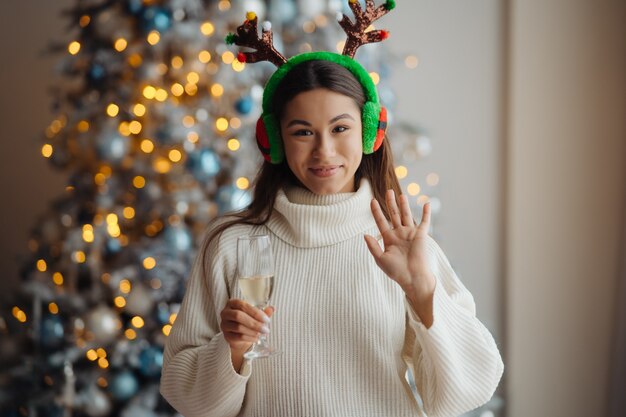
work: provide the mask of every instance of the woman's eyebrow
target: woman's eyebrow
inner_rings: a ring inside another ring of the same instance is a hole
[[[352,120],[356,120],[350,115],[346,113],[344,113],[333,118],[329,121],[329,125],[343,118],[347,118]],[[299,124],[307,126],[311,126],[312,125],[308,122],[303,120],[295,119],[288,123],[287,128],[288,128],[294,125]]]

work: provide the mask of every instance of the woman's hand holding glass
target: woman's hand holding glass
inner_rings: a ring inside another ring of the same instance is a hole
[[[221,313],[221,322],[220,327],[225,339],[229,345],[234,356],[236,355],[240,357],[256,343],[261,335],[269,333],[269,329],[268,325],[275,310],[274,307],[267,307],[263,311],[240,299],[231,299],[227,303]]]

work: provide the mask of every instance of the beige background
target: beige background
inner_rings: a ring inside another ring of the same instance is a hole
[[[432,156],[410,169],[417,179],[429,172],[437,172],[441,178],[438,195],[444,205],[435,223],[438,240],[458,273],[476,298],[479,316],[493,332],[505,355],[507,416],[585,417],[606,415],[619,276],[626,279],[623,269],[626,193],[626,3],[620,0],[399,0],[396,11],[381,22],[393,32],[388,45],[399,54],[413,53],[421,59],[417,70],[395,69],[393,83],[400,103],[398,118],[410,118],[428,130],[434,145]],[[54,85],[53,68],[57,58],[41,56],[49,39],[66,39],[59,11],[73,1],[0,1],[0,82],[0,142],[1,247],[0,272],[5,291],[16,283],[16,259],[27,251],[28,230],[54,197],[62,192],[67,175],[53,171],[40,155],[38,136],[50,121],[48,88]]]

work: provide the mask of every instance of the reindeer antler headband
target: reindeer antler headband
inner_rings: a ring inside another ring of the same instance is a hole
[[[366,0],[366,7],[364,11],[357,0],[349,0],[349,5],[355,16],[354,24],[345,14],[338,13],[338,21],[348,36],[342,54],[324,51],[299,54],[287,60],[273,45],[273,36],[270,22],[263,22],[261,38],[258,33],[258,20],[255,12],[248,12],[245,22],[237,28],[236,34],[230,33],[226,38],[226,43],[253,48],[255,52],[238,52],[237,59],[241,62],[254,63],[262,61],[270,61],[279,68],[270,78],[265,87],[263,98],[263,113],[257,123],[257,143],[266,160],[272,163],[281,163],[284,158],[283,144],[280,135],[280,125],[271,107],[272,99],[276,88],[288,72],[295,66],[305,61],[314,60],[332,61],[348,69],[362,85],[366,96],[366,102],[362,109],[363,149],[366,154],[376,151],[382,143],[387,125],[387,116],[386,109],[380,105],[376,88],[368,72],[353,58],[358,48],[365,44],[379,42],[388,38],[390,32],[383,30],[366,31],[368,27],[395,7],[395,0],[388,0],[377,8],[373,0]]]

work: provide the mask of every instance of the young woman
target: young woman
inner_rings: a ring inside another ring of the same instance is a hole
[[[385,137],[377,151],[364,155],[362,111],[367,98],[361,81],[345,66],[325,60],[306,60],[290,68],[275,89],[271,105],[279,123],[285,160],[280,163],[264,163],[256,179],[253,202],[245,211],[213,222],[195,263],[183,304],[167,341],[161,386],[162,395],[184,416],[456,416],[488,402],[504,372],[501,357],[490,333],[476,317],[473,297],[458,279],[442,250],[428,234],[430,207],[426,203],[420,225],[415,224],[394,172],[391,152]],[[242,301],[235,274],[238,235],[269,234],[276,264],[273,306],[261,311]],[[242,356],[267,328],[271,318],[270,344],[282,352],[279,356],[250,362]],[[408,369],[415,378],[419,399],[414,396],[405,376]]]

